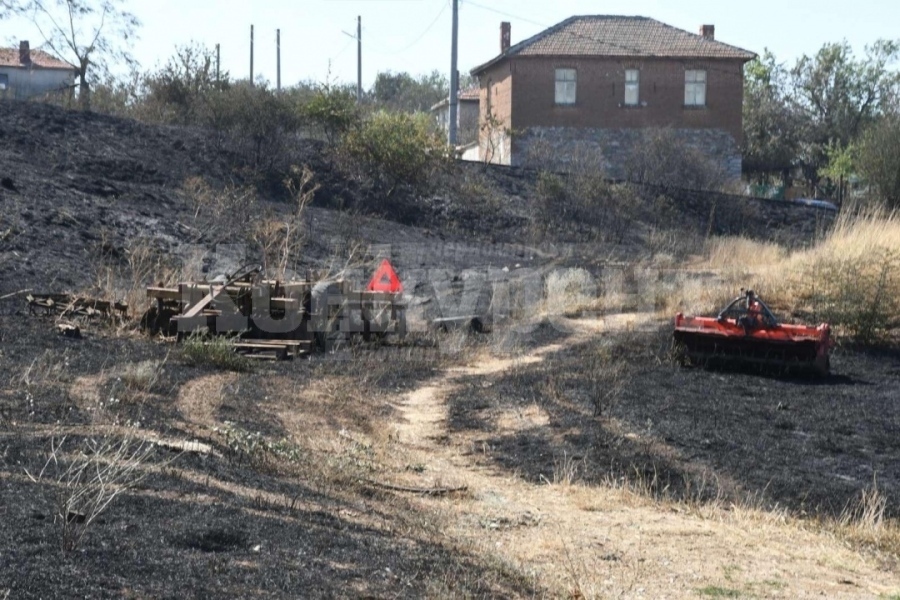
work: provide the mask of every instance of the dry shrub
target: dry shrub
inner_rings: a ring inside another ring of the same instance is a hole
[[[577,316],[584,310],[593,305],[597,298],[597,284],[589,272],[581,268],[558,269],[549,274],[546,281],[545,313],[554,315]]]
[[[587,393],[594,410],[594,417],[600,417],[609,414],[619,401],[626,387],[628,380],[628,361],[614,355],[613,347],[606,343],[600,343],[594,351],[589,354],[585,363],[584,380],[587,385]]]
[[[111,255],[103,256],[100,263],[95,270],[94,284],[87,294],[98,299],[113,302],[121,302],[129,306],[125,320],[116,323],[123,328],[140,318],[147,304],[146,287],[151,284],[164,286],[174,284],[182,275],[182,269],[176,265],[172,256],[156,247],[152,240],[140,238],[131,243],[125,250],[124,260]]]
[[[129,363],[124,366],[115,380],[112,391],[116,400],[130,402],[140,401],[146,396],[155,392],[162,376],[168,357],[163,360],[148,360]]]
[[[74,551],[94,522],[120,494],[137,484],[148,473],[141,467],[155,449],[153,444],[132,436],[91,438],[84,440],[80,447],[69,455],[64,454],[63,449],[67,440],[66,436],[52,439],[49,457],[38,475],[27,474],[36,483],[46,483],[52,488],[55,513],[54,520],[59,528],[61,549],[65,552]]]
[[[194,211],[194,222],[197,232],[195,241],[199,242],[202,238],[209,242],[216,243],[229,241],[234,242],[241,239],[250,219],[259,214],[259,200],[255,190],[249,187],[230,184],[221,189],[215,189],[201,177],[190,177],[184,183],[181,190],[182,195]]]
[[[824,240],[812,249],[793,255],[784,269],[795,274],[795,294],[798,307],[810,313],[814,318],[827,321],[838,328],[839,332],[863,342],[873,342],[886,338],[900,323],[900,214],[875,209],[867,212],[842,214],[831,231]]]
[[[546,139],[537,139],[529,145],[526,161],[530,164],[539,165],[543,170],[538,175],[536,185],[538,205],[534,221],[535,233],[544,235],[550,227],[557,227],[569,234],[575,229],[588,233],[591,239],[599,238],[603,241],[620,243],[624,241],[634,222],[640,215],[642,201],[631,186],[610,183],[607,177],[606,164],[601,151],[595,144],[575,142],[567,150],[565,161],[561,161],[558,149]],[[547,169],[560,169],[555,172]]]
[[[283,182],[292,196],[291,212],[283,218],[268,215],[255,222],[252,227],[252,238],[259,245],[263,258],[263,268],[266,275],[283,281],[291,270],[295,272],[299,269],[302,251],[307,241],[308,234],[304,213],[320,186],[314,182],[315,174],[305,165],[301,167],[292,167],[290,177]]]
[[[668,188],[698,190],[720,190],[729,179],[721,165],[703,152],[681,139],[675,130],[668,128],[660,129],[649,129],[643,132],[639,141],[634,144],[625,160],[624,171],[629,181]]]
[[[870,487],[861,490],[857,498],[847,504],[841,514],[835,519],[829,522],[823,523],[824,528],[831,530],[852,543],[862,546],[891,553],[895,556],[900,555],[900,521],[887,517],[888,498],[878,489],[877,482]]]

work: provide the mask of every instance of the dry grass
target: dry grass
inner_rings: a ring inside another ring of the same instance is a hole
[[[668,313],[672,308],[691,313],[712,313],[728,299],[737,295],[740,288],[754,289],[774,308],[784,314],[796,314],[808,321],[829,321],[839,334],[865,341],[874,341],[890,334],[900,323],[896,317],[900,312],[900,215],[877,210],[842,214],[828,234],[812,247],[790,252],[775,244],[740,238],[714,238],[708,241],[703,260],[694,267],[709,272],[707,277],[697,277],[696,273],[683,275],[668,295],[670,301],[661,308]]]
[[[838,518],[823,521],[818,524],[827,531],[831,531],[841,538],[858,547],[885,553],[895,558],[900,557],[900,519],[886,517],[888,498],[877,488],[877,482],[870,487],[862,490],[856,500],[848,504]]]
[[[148,285],[168,286],[185,279],[195,272],[199,271],[199,256],[195,264],[190,260],[184,260],[181,265],[177,265],[172,257],[161,253],[148,240],[138,239],[126,250],[127,256],[124,262],[102,256],[95,267],[94,282],[90,289],[85,292],[87,296],[112,302],[124,302],[128,307],[127,317],[118,324],[120,331],[140,319],[148,304],[146,289]]]

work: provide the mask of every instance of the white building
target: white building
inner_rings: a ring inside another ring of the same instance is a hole
[[[73,89],[77,68],[43,51],[30,49],[29,41],[22,41],[18,49],[0,48],[0,98],[26,99],[51,93],[67,93]]]
[[[479,102],[479,89],[461,90],[458,95],[457,124],[457,135],[458,145],[463,147],[473,143],[477,143],[478,137]],[[430,112],[434,115],[439,127],[446,133],[449,128],[449,100],[445,99],[431,107]]]

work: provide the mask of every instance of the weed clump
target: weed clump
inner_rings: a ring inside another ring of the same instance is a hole
[[[210,338],[199,335],[191,335],[185,339],[181,347],[181,355],[184,362],[190,366],[211,368],[218,370],[241,372],[251,371],[252,365],[249,359],[236,352],[232,340],[226,337],[220,336]]]

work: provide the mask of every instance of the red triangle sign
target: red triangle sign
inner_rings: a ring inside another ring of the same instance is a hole
[[[384,259],[368,284],[367,290],[377,292],[400,293],[403,291],[403,286],[392,266],[388,260]]]

